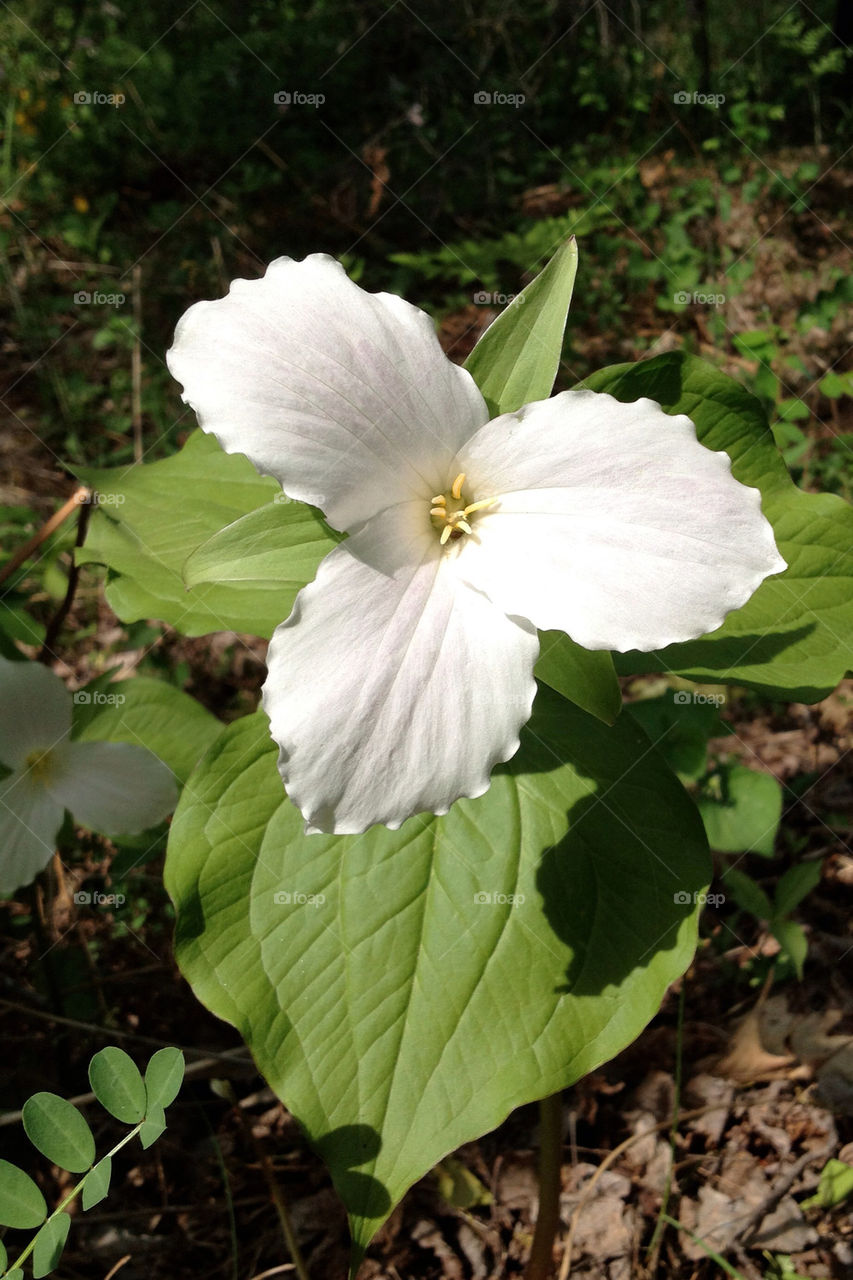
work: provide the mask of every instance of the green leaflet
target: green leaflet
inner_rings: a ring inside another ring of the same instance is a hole
[[[85,545],[77,554],[79,563],[100,562],[110,570],[106,591],[108,602],[124,622],[153,617],[169,623],[188,636],[233,629],[267,637],[287,615],[291,605],[280,581],[247,581],[201,582],[188,589],[182,573],[189,556],[214,535],[243,516],[269,504],[280,491],[275,481],[260,477],[244,456],[225,454],[216,441],[199,430],[190,437],[181,452],[162,461],[133,467],[81,472],[81,478],[97,490],[100,500],[92,515]]]
[[[493,322],[475,346],[464,365],[476,382],[488,406],[492,417],[517,410],[527,403],[548,398],[551,394],[560,362],[564,332],[578,265],[576,238],[572,237],[563,243],[545,267]]]

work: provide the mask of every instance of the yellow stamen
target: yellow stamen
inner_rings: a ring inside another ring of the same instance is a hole
[[[446,495],[440,494],[435,496],[431,500],[434,504],[446,505]]]
[[[459,473],[453,483],[451,489],[451,495],[454,499],[459,500],[461,496],[462,487],[465,479],[465,473]]]
[[[484,509],[493,505],[499,500],[496,498],[491,498],[472,503],[465,507],[462,514],[466,517],[470,514],[478,510]]]
[[[469,534],[471,534],[472,530],[471,527],[465,519],[458,516],[455,522],[455,526],[460,529]]]
[[[440,545],[445,545],[449,539],[453,530],[453,525],[447,524],[442,531],[440,537]]]
[[[446,516],[447,515],[446,508],[442,506],[435,506],[430,509],[430,514],[435,515]]]

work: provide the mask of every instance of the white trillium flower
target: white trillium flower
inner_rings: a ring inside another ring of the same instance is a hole
[[[263,699],[287,792],[306,817],[306,832],[359,833],[378,821],[394,829],[415,812],[445,813],[456,799],[485,793],[493,767],[513,756],[532,707],[539,629],[560,629],[585,648],[648,651],[710,632],[747,600],[765,577],[785,569],[756,491],[733,479],[727,454],[702,447],[687,416],[668,416],[650,399],[624,405],[607,394],[570,390],[492,420],[473,378],[443,355],[430,317],[395,295],[364,293],[329,256],[314,255],[301,262],[280,257],[259,281],[235,280],[226,298],[194,304],[178,324],[168,363],[204,430],[278,481],[288,497],[321,506],[329,525],[350,535],[329,554],[271,640]]]
[[[0,763],[13,772],[0,780],[0,895],[8,896],[32,881],[51,859],[66,808],[81,825],[111,835],[135,834],[150,828],[174,809],[178,792],[172,772],[148,749],[124,742],[71,742],[72,696],[58,676],[40,663],[0,660]]]

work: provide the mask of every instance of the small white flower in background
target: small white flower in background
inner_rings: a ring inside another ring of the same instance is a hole
[[[272,638],[263,697],[288,794],[305,815],[308,832],[357,833],[378,821],[395,828],[416,811],[444,813],[457,798],[485,793],[493,766],[513,756],[533,702],[538,629],[561,629],[587,649],[651,650],[711,632],[769,576],[785,569],[756,491],[733,479],[728,457],[700,446],[689,418],[668,416],[650,399],[625,405],[605,394],[571,390],[492,420],[472,376],[443,356],[430,317],[396,296],[363,292],[329,256],[314,255],[301,262],[279,258],[259,281],[236,280],[226,298],[194,305],[180,320],[167,362],[203,427],[228,451],[244,453],[263,474],[273,475],[292,499],[322,502],[327,522],[350,535],[328,555]]]
[[[111,835],[136,834],[154,825],[174,810],[178,792],[172,772],[148,749],[128,743],[70,741],[72,722],[72,696],[58,676],[39,663],[10,661],[0,657],[0,763],[13,772],[0,780],[0,895],[8,896],[32,881],[51,859],[66,808],[80,825]]]

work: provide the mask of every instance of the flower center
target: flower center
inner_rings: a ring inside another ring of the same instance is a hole
[[[463,491],[466,474],[460,473],[455,478],[448,494],[435,495],[431,500],[430,514],[434,528],[440,532],[440,542],[443,547],[450,541],[456,541],[473,532],[470,519],[476,512],[491,507],[497,502],[497,498],[489,498],[469,503]]]
[[[35,750],[27,756],[25,766],[35,781],[43,784],[47,782],[53,769],[54,763],[52,751],[48,750]]]

